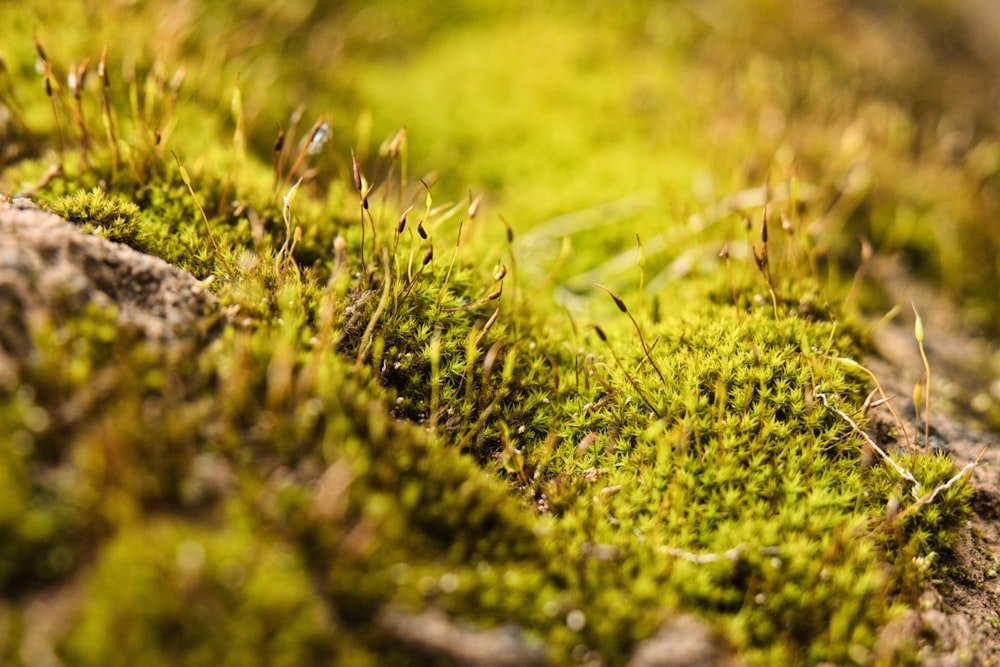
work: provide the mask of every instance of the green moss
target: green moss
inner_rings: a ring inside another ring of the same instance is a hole
[[[80,665],[220,665],[306,665],[330,655],[329,646],[333,621],[313,592],[308,575],[293,553],[279,543],[260,541],[239,517],[231,517],[224,530],[199,528],[183,523],[166,522],[126,529],[105,546],[85,586],[86,604],[62,651],[69,662]]]
[[[678,610],[701,614],[752,664],[861,663],[882,628],[943,571],[970,496],[963,482],[920,502],[955,473],[947,458],[893,454],[917,485],[886,463],[864,469],[857,420],[871,380],[858,366],[868,344],[849,303],[838,224],[879,223],[895,196],[865,186],[859,148],[843,138],[845,155],[823,152],[842,124],[802,137],[797,123],[817,122],[848,103],[839,93],[826,111],[782,86],[784,61],[765,52],[739,64],[711,38],[710,22],[681,7],[617,12],[471,6],[448,15],[381,2],[367,11],[262,7],[220,41],[213,30],[228,10],[193,4],[189,33],[160,36],[165,62],[133,44],[131,26],[162,25],[156,7],[137,7],[119,28],[128,57],[109,54],[110,85],[84,88],[80,107],[60,76],[51,99],[38,84],[30,39],[8,54],[0,103],[13,111],[0,181],[83,226],[166,259],[205,280],[221,301],[216,332],[163,350],[116,328],[112,312],[59,313],[28,325],[34,349],[12,385],[0,389],[0,582],[5,618],[20,619],[33,596],[48,587],[79,584],[83,593],[57,648],[68,663],[413,664],[413,650],[376,622],[380,609],[443,610],[464,628],[516,626],[556,664],[573,664],[589,654],[617,665]],[[888,144],[886,174],[904,166],[910,117],[871,113],[872,142]],[[322,98],[333,140],[319,141],[307,117],[285,122],[307,87],[346,94]],[[40,7],[17,10],[14,22],[35,19],[84,52],[98,42]],[[512,52],[526,72],[530,103],[512,104],[501,83]],[[790,115],[783,140],[755,115],[762,107]],[[473,214],[466,185],[489,192],[493,212]],[[938,247],[925,235],[893,244],[930,258]],[[721,91],[699,81],[704,69],[733,74]],[[316,45],[339,34],[352,48],[334,55]],[[726,141],[707,147],[701,122],[712,122]],[[805,59],[805,73],[835,78],[827,64]],[[42,33],[54,73],[67,66]],[[442,180],[414,176],[429,165],[448,169]],[[592,287],[596,281],[615,286],[614,299]],[[275,155],[276,119],[286,134]]]
[[[109,196],[100,189],[95,188],[88,192],[81,190],[74,195],[61,199],[53,208],[53,213],[70,222],[80,225],[84,231],[98,234],[109,240],[136,247],[137,227],[137,220],[140,210],[134,203],[114,196]]]

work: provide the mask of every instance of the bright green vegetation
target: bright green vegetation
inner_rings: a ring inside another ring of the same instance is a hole
[[[669,616],[684,611],[704,617],[750,664],[906,663],[912,646],[875,656],[877,633],[941,573],[971,491],[960,483],[917,503],[956,472],[942,456],[893,454],[917,486],[888,465],[862,466],[862,440],[843,415],[860,420],[871,379],[858,367],[868,344],[847,296],[857,230],[929,267],[928,275],[978,303],[973,315],[988,323],[997,306],[978,288],[999,269],[955,254],[988,251],[997,241],[972,225],[959,228],[974,244],[927,236],[940,215],[969,221],[996,204],[997,139],[985,128],[968,139],[962,165],[937,153],[948,134],[925,135],[902,87],[878,97],[847,86],[834,39],[789,64],[769,22],[785,3],[749,3],[737,19],[770,48],[739,57],[746,40],[677,3],[611,11],[470,2],[444,17],[404,2],[341,9],[259,7],[234,26],[222,5],[112,8],[10,8],[0,84],[3,192],[31,191],[36,201],[89,231],[163,258],[209,281],[221,309],[201,335],[163,350],[115,329],[112,312],[58,312],[30,326],[36,350],[0,402],[0,663],[31,664],[32,601],[56,589],[73,600],[45,645],[71,665],[210,665],[413,664],[414,653],[375,621],[382,609],[442,610],[458,623],[485,630],[512,624],[554,664],[620,663]],[[79,105],[65,78],[69,62],[91,58]],[[49,98],[36,68],[35,30],[51,67]],[[940,196],[953,183],[980,193],[972,198]],[[806,20],[788,17],[805,35],[823,32]],[[96,67],[106,40],[107,89]],[[765,203],[770,239],[761,239]],[[321,116],[334,135],[324,143]],[[877,288],[861,297],[881,304]]]

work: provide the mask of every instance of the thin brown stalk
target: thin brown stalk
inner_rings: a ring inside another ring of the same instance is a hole
[[[112,184],[116,181],[120,158],[117,135],[113,116],[110,95],[110,79],[108,73],[106,59],[108,47],[104,45],[98,65],[97,73],[101,83],[101,95],[102,121],[104,126],[111,158]]]
[[[611,289],[599,284],[594,283],[595,286],[609,294],[621,312],[627,315],[639,337],[642,348],[645,356],[652,366],[663,384],[666,385],[665,375],[656,362],[651,353],[651,349],[647,344],[638,323],[627,307],[623,300]]]
[[[628,370],[618,356],[613,347],[608,340],[602,328],[595,324],[590,325],[601,340],[605,343],[617,365],[624,375],[626,380],[650,409],[655,414],[659,414],[659,409],[656,407],[648,393],[640,387],[634,378],[632,373]]]

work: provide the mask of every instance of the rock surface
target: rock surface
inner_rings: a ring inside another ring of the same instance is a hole
[[[738,667],[743,664],[735,658],[722,640],[716,636],[708,624],[691,616],[679,615],[663,624],[654,637],[639,644],[627,667]]]
[[[376,622],[381,629],[414,652],[425,657],[434,665],[441,661],[473,667],[541,667],[546,664],[540,647],[530,645],[524,641],[516,628],[503,628],[491,631],[480,631],[459,625],[439,611],[430,611],[418,614],[411,614],[387,606],[379,612]]]
[[[0,323],[0,380],[12,376],[31,352],[31,332],[36,328],[81,314],[91,307],[113,309],[119,329],[133,329],[152,343],[168,344],[205,330],[210,319],[205,317],[216,309],[216,300],[194,276],[160,259],[96,236],[82,233],[73,225],[23,199],[15,199],[11,202],[0,201]]]

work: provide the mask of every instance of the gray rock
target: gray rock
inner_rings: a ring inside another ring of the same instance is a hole
[[[540,647],[527,643],[517,628],[510,627],[491,630],[479,630],[459,624],[446,616],[443,612],[432,610],[416,614],[408,613],[392,607],[385,607],[377,615],[376,624],[385,632],[410,650],[430,660],[441,660],[470,667],[542,667],[547,663]]]
[[[151,342],[166,345],[205,331],[212,318],[207,317],[217,310],[216,300],[194,276],[158,258],[143,254],[129,247],[81,232],[73,225],[34,206],[25,199],[17,198],[10,202],[0,200],[0,380],[14,374],[32,350],[32,332],[48,323],[55,324],[85,312],[90,305],[114,309],[119,329],[132,329]]]
[[[708,624],[691,616],[679,615],[665,622],[654,637],[639,644],[627,667],[735,667],[741,664],[733,655],[731,650],[722,639],[715,634]]]

